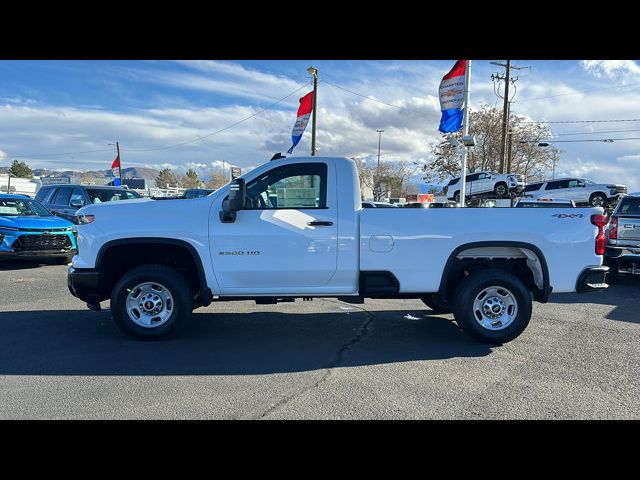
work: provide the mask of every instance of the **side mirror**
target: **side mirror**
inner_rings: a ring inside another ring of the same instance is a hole
[[[81,200],[73,200],[72,202],[71,200],[70,206],[76,208],[80,208],[84,206],[84,202]]]
[[[220,219],[222,223],[231,223],[235,222],[236,216],[236,212],[241,210],[244,208],[246,200],[246,183],[244,179],[240,178],[233,180],[230,185],[229,196],[222,202],[222,210],[220,213]]]

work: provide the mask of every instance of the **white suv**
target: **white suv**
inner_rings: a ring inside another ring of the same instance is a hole
[[[587,204],[591,206],[596,206],[605,207],[610,204],[616,203],[620,197],[627,194],[627,187],[623,185],[611,184],[598,184],[590,180],[577,178],[566,178],[537,183],[526,185],[524,196],[535,198],[541,197],[550,198],[563,198],[572,200],[577,204]]]
[[[515,174],[501,174],[494,172],[477,172],[466,176],[466,196],[471,197],[479,195],[494,194],[498,197],[507,197],[510,192],[514,192],[519,193],[523,192],[526,184],[524,175]],[[445,188],[445,192],[449,200],[459,201],[460,189],[460,177],[451,180]]]

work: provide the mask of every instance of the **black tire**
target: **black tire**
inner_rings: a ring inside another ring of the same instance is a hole
[[[472,273],[460,283],[456,295],[454,309],[454,317],[459,326],[463,331],[482,343],[499,344],[508,342],[516,338],[524,331],[530,320],[532,312],[532,303],[530,293],[521,280],[506,271],[495,269],[487,269]],[[491,330],[482,326],[476,318],[474,310],[474,302],[477,296],[486,288],[493,286],[506,288],[513,296],[517,307],[517,312],[512,322],[502,329],[498,330]]]
[[[609,202],[605,194],[600,192],[599,192],[592,194],[589,199],[589,205],[593,207],[601,206],[601,207],[605,208],[608,206]]]
[[[174,269],[163,265],[144,265],[130,270],[117,282],[112,291],[111,300],[111,313],[116,324],[127,334],[137,339],[164,339],[177,335],[186,325],[191,317],[193,309],[193,296],[186,278]],[[145,327],[138,324],[130,317],[127,308],[127,297],[130,290],[143,283],[157,283],[171,295],[173,301],[171,307],[166,309],[171,310],[167,320],[159,326]]]
[[[452,313],[452,309],[451,305],[438,302],[435,294],[430,294],[421,298],[422,302],[428,307],[436,314],[445,313]]]
[[[458,203],[460,202],[460,191],[456,191],[453,197],[455,202]]]
[[[494,188],[494,192],[497,196],[502,198],[508,195],[509,191],[508,186],[505,182],[500,182],[496,184]]]

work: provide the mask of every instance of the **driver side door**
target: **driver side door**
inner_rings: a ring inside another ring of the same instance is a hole
[[[220,208],[212,209],[210,244],[214,272],[220,285],[222,294],[287,294],[302,293],[308,288],[325,286],[330,282],[337,269],[337,192],[335,186],[335,176],[329,172],[333,165],[320,162],[316,163],[301,162],[276,166],[247,182],[245,208],[237,212],[235,222],[223,224],[218,216]]]

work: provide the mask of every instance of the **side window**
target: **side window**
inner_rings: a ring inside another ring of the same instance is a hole
[[[68,187],[60,187],[57,192],[51,203],[55,205],[68,205],[72,192],[72,188]]]
[[[473,175],[468,175],[466,178],[466,182],[470,182],[478,180],[478,178],[479,174],[471,174]]]
[[[483,173],[479,174],[478,173],[477,180],[483,180],[487,178],[488,176],[487,174]]]
[[[247,192],[246,209],[303,209],[326,208],[327,176],[327,165],[323,163],[299,163],[301,164],[286,165],[272,169],[247,184]]]
[[[78,205],[83,206],[85,203],[85,198],[83,193],[80,189],[76,188],[74,188],[71,195],[69,204],[72,206],[76,206]]]
[[[584,184],[580,185],[580,182],[577,180],[570,180],[568,186],[568,188],[575,188],[580,186],[584,186]]]
[[[38,192],[35,197],[38,201],[42,202],[46,202],[48,196],[52,189],[50,188],[41,188]]]
[[[526,186],[524,191],[527,192],[536,191],[540,189],[542,185],[543,184],[531,184]]]

